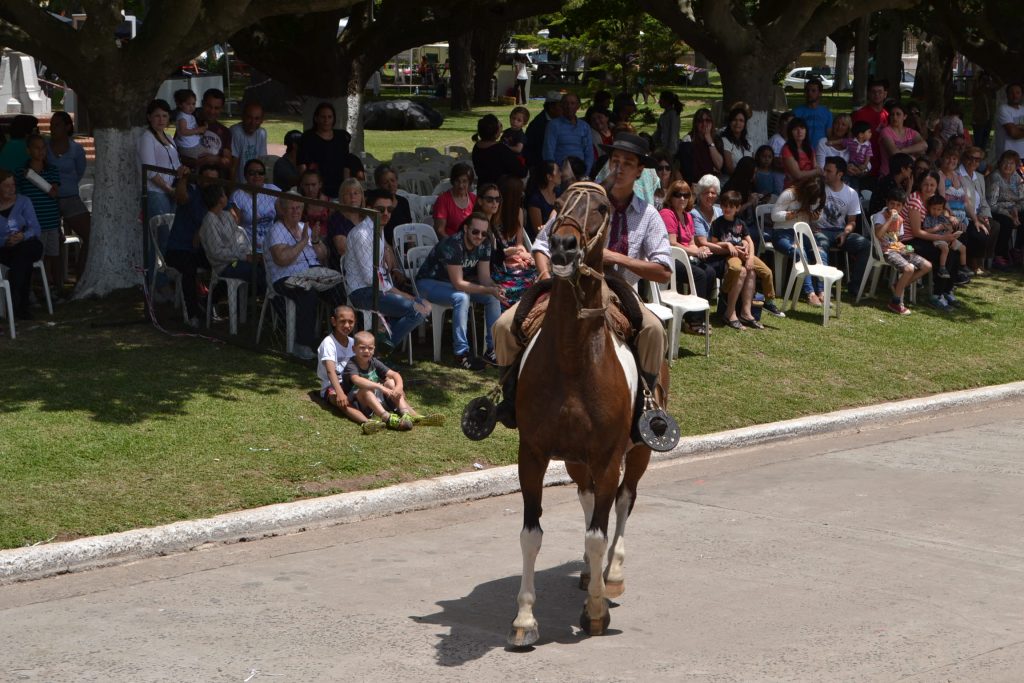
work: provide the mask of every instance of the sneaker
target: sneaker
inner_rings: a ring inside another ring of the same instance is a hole
[[[293,348],[292,355],[298,359],[306,361],[314,359],[316,355],[310,347],[296,343]]]
[[[456,356],[456,365],[464,369],[476,372],[483,370],[485,367],[485,363],[475,356],[465,355]]]
[[[944,295],[942,295],[948,306],[953,307],[959,307],[961,304],[960,300],[954,296],[955,295],[951,292]]]
[[[945,298],[939,295],[932,295],[929,297],[929,301],[932,306],[937,309],[944,312],[948,312],[950,309],[949,305],[946,302]]]
[[[957,273],[954,280],[954,284],[960,286],[965,285],[970,283],[972,278],[971,275],[971,271],[959,270]]]
[[[375,418],[363,423],[361,428],[363,435],[369,435],[374,434],[386,428],[384,422]]]
[[[904,316],[911,314],[911,310],[905,306],[902,302],[890,302],[888,305],[889,310],[899,315]]]
[[[766,311],[772,315],[780,318],[784,318],[786,317],[785,313],[778,308],[776,304],[774,298],[773,300],[765,301],[763,305],[763,310]]]
[[[410,416],[411,415],[405,415],[402,417],[408,417],[413,424],[424,426],[443,426],[445,419],[443,414],[435,413],[434,414]]]
[[[948,279],[951,277],[948,268],[944,266],[940,266],[936,271],[936,276],[943,279]]]
[[[494,349],[489,349],[482,355],[482,360],[487,363],[493,365],[498,365],[496,355]]]
[[[388,417],[385,423],[387,429],[398,431],[408,431],[412,429],[413,423],[411,419],[407,416],[400,416],[396,413],[392,413]]]

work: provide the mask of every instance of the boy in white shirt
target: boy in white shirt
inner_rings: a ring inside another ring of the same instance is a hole
[[[323,340],[317,351],[317,375],[321,382],[320,396],[330,405],[337,408],[348,418],[358,423],[364,422],[366,418],[360,411],[351,405],[346,393],[342,388],[341,378],[343,369],[347,363],[354,355],[354,342],[351,334],[355,324],[355,311],[349,306],[342,305],[335,308],[331,317],[332,333]]]
[[[873,236],[879,241],[885,262],[899,270],[899,276],[893,287],[893,295],[888,307],[893,312],[904,316],[912,313],[903,303],[903,296],[906,287],[926,276],[932,269],[931,263],[913,251],[911,246],[900,241],[904,230],[903,220],[900,213],[907,196],[902,190],[894,189],[886,196],[886,207],[872,216]]]
[[[196,95],[191,89],[180,89],[173,94],[177,108],[174,141],[180,157],[186,157],[194,160],[198,158],[202,149],[200,142],[207,129],[206,125],[198,125],[197,120],[194,114],[196,107]]]

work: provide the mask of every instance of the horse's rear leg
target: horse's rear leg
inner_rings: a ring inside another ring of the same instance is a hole
[[[513,647],[526,647],[535,643],[539,637],[539,626],[533,614],[533,608],[536,598],[534,581],[536,560],[541,546],[543,533],[540,523],[542,511],[541,503],[543,487],[543,479],[547,464],[546,460],[539,462],[527,458],[520,452],[519,476],[524,504],[524,523],[520,536],[523,564],[521,584],[517,598],[518,610],[507,638],[508,644]]]
[[[605,594],[609,599],[621,596],[624,591],[624,578],[625,536],[626,524],[635,502],[638,483],[649,463],[651,452],[649,448],[643,445],[634,447],[627,453],[625,471],[622,482],[618,489],[616,497],[616,522],[614,535],[610,545],[605,580]]]

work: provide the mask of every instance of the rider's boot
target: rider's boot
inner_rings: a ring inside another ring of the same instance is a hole
[[[496,407],[496,418],[508,429],[517,429],[517,424],[515,404],[519,369],[519,364],[518,360],[510,366],[499,367],[499,371],[502,378],[502,398]]]

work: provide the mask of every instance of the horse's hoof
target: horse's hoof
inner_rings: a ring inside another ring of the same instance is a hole
[[[539,631],[538,627],[526,628],[513,626],[510,630],[507,638],[507,642],[510,647],[517,648],[526,648],[536,643],[539,638]]]
[[[607,629],[610,623],[610,613],[606,612],[603,618],[599,619],[593,619],[589,616],[585,606],[580,616],[580,625],[584,632],[591,636],[596,636],[603,635]]]
[[[587,591],[589,587],[590,575],[588,574],[581,574],[579,578],[579,590]]]
[[[624,581],[612,582],[605,581],[605,597],[610,598],[616,598],[621,596],[624,592]]]

